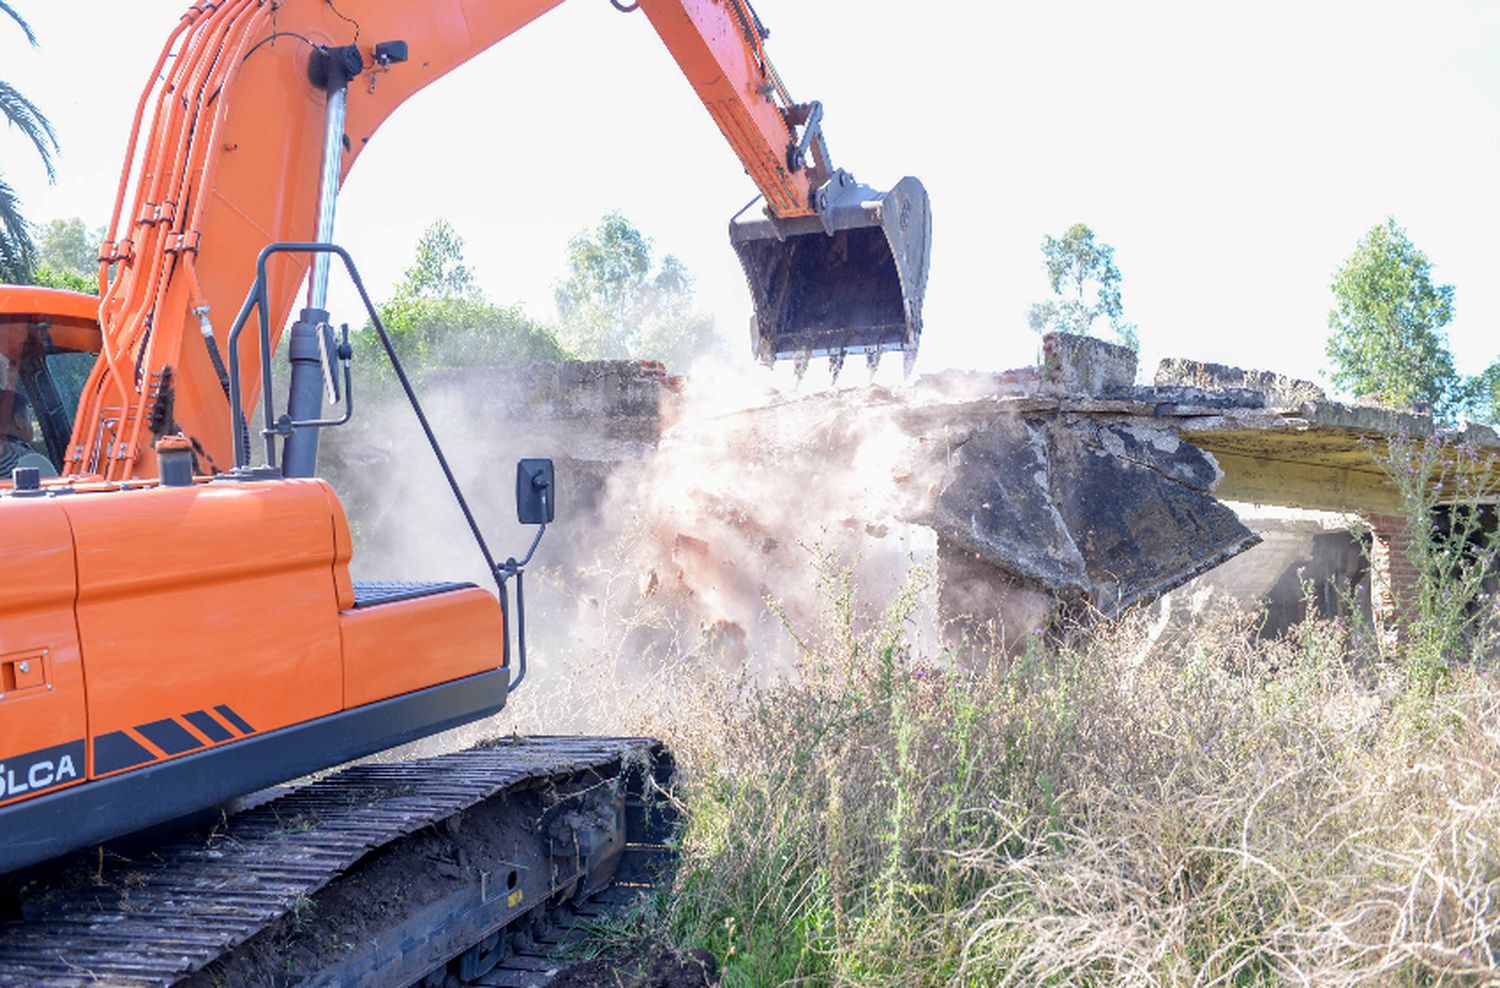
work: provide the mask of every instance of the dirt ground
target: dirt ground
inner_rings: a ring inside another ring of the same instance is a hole
[[[583,962],[560,972],[550,984],[552,988],[710,988],[719,982],[716,962],[705,950],[678,954],[665,947],[641,948],[634,953],[619,957]]]

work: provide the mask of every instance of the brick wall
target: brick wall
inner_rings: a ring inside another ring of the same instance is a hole
[[[1372,536],[1371,554],[1372,606],[1377,628],[1389,640],[1399,639],[1403,613],[1415,605],[1415,592],[1419,573],[1410,550],[1411,540],[1407,519],[1401,516],[1370,515],[1365,518],[1370,527]]]

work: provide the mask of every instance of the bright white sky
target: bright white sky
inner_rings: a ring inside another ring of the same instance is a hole
[[[796,99],[822,99],[834,161],[881,188],[910,173],[923,179],[934,201],[934,254],[920,371],[953,366],[994,370],[1031,362],[1038,343],[1024,321],[1028,305],[1047,296],[1038,243],[1081,220],[1117,249],[1127,317],[1139,325],[1146,369],[1168,354],[1319,376],[1331,274],[1366,229],[1392,213],[1434,261],[1436,278],[1457,285],[1457,316],[1449,332],[1460,370],[1475,373],[1496,357],[1500,307],[1500,6],[1486,0],[1266,0],[1252,4],[1174,0],[977,3],[954,0],[756,0],[776,62]],[[755,191],[642,15],[621,16],[604,0],[573,0],[413,99],[372,141],[341,196],[337,239],[350,248],[380,298],[405,268],[420,230],[446,216],[467,239],[470,262],[491,296],[549,317],[568,237],[617,207],[697,275],[700,298],[748,362],[748,295],[725,233],[727,220]],[[0,24],[0,72],[51,115],[64,147],[52,188],[19,136],[0,133],[0,163],[35,221],[80,214],[92,225],[107,220],[133,104],[156,52],[187,0],[16,0],[43,44],[33,53],[9,24]]]

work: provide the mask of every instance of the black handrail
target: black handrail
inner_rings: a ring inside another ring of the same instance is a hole
[[[398,380],[412,408],[497,587],[503,622],[502,662],[508,667],[510,663],[508,577],[517,574],[512,567],[497,564],[405,371],[385,327],[348,252],[337,244],[312,242],[276,242],[264,247],[257,258],[256,278],[230,330],[227,343],[229,362],[229,402],[234,419],[242,423],[238,340],[252,309],[259,309],[259,335],[265,428],[261,431],[265,441],[266,466],[276,468],[275,437],[284,433],[275,419],[271,365],[271,348],[266,264],[269,258],[279,253],[334,254],[340,258],[362,302]],[[238,428],[234,430],[235,469],[249,469],[248,437]],[[525,675],[524,640],[522,636],[520,673],[509,683],[508,692],[518,686]],[[518,633],[524,636],[524,617],[520,618]],[[312,426],[322,423],[290,423]],[[524,604],[518,595],[518,608]]]

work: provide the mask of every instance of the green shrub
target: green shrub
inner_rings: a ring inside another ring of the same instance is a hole
[[[1399,655],[1410,697],[1419,702],[1432,698],[1454,664],[1474,662],[1494,653],[1500,633],[1500,615],[1493,592],[1500,554],[1500,539],[1496,538],[1495,498],[1500,489],[1500,465],[1493,453],[1482,453],[1475,447],[1436,434],[1419,439],[1404,437],[1393,440],[1378,458],[1401,500],[1408,556],[1418,575],[1409,594],[1398,594]]]

